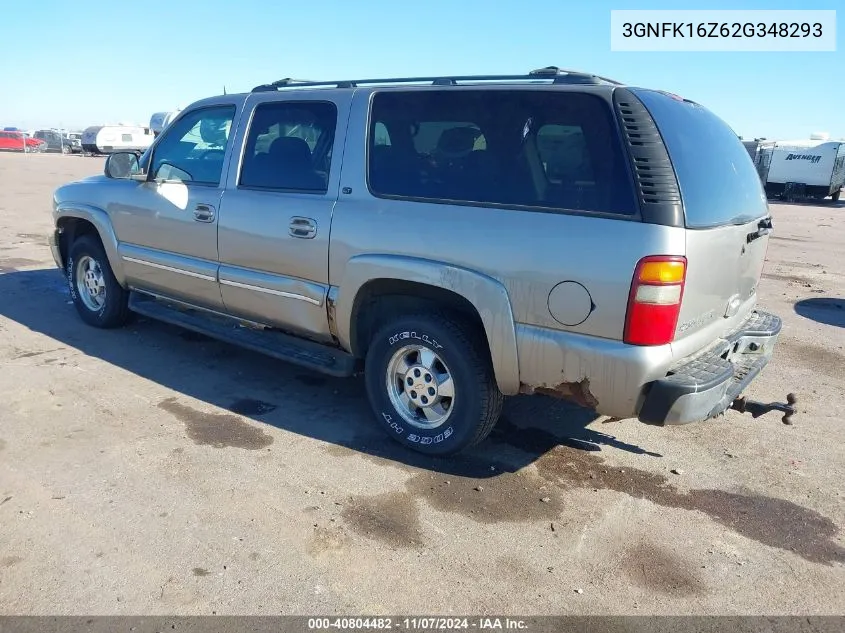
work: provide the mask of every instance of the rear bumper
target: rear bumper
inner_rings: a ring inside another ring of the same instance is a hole
[[[769,361],[782,325],[780,318],[774,315],[758,311],[737,330],[724,338],[719,344],[703,353],[685,360],[672,368],[666,377],[655,381],[648,387],[639,415],[639,421],[654,425],[682,424],[710,419],[726,411],[731,404],[756,377]]]

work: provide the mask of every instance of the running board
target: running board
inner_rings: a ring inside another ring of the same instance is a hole
[[[262,330],[244,326],[237,319],[195,308],[170,303],[165,299],[159,299],[134,291],[130,294],[129,307],[132,311],[150,318],[169,323],[229,343],[325,374],[338,377],[347,377],[353,375],[356,365],[356,358],[345,351],[270,329]]]

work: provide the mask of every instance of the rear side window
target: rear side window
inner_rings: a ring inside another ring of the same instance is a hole
[[[452,90],[444,91],[395,91],[376,93],[372,100],[368,158],[369,189],[374,195],[431,201],[635,215],[638,211],[621,144],[607,102],[594,95],[562,91]]]
[[[769,213],[760,177],[748,152],[735,132],[722,120],[704,107],[660,92],[647,90],[632,90],[651,113],[664,141],[678,180],[684,207],[686,226],[690,228],[708,228],[730,224],[746,223]]]
[[[327,189],[336,127],[337,111],[334,103],[297,101],[268,103],[257,106],[252,121],[246,143],[239,183],[241,187],[262,189],[285,190],[313,193],[325,193]]]

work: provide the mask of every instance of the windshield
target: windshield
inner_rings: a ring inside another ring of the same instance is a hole
[[[634,90],[637,96],[650,112],[662,136],[678,179],[688,228],[707,228],[729,224],[745,223],[764,216],[768,213],[766,198],[759,176],[748,152],[735,132],[722,120],[704,107],[661,92],[649,90]]]

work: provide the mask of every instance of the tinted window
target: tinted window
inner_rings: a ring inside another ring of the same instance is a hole
[[[636,204],[621,145],[607,102],[591,94],[551,91],[513,91],[471,90],[467,91],[417,91],[376,93],[373,100],[370,127],[368,178],[371,191],[376,195],[461,202],[631,214],[636,214]],[[381,140],[389,137],[389,146]]]
[[[188,112],[172,125],[164,134],[159,144],[155,146],[152,161],[152,178],[215,185],[220,181],[230,129],[235,110],[234,106],[217,106]]]
[[[768,213],[766,199],[760,178],[750,157],[738,136],[727,124],[704,107],[656,91],[634,90],[637,95],[652,115],[665,143],[679,182],[686,220],[686,226],[690,228],[705,228],[756,219]]]
[[[326,193],[327,188],[336,124],[337,113],[334,104],[326,102],[295,102],[262,104],[258,106],[253,117],[246,144],[239,185],[254,188]]]

